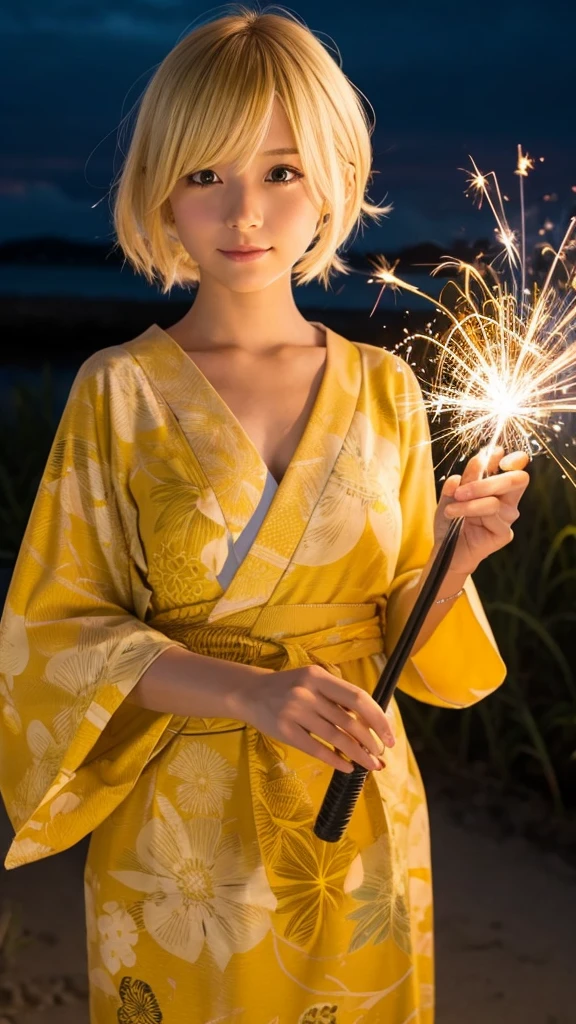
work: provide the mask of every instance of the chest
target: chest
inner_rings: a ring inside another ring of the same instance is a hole
[[[301,438],[313,408],[323,376],[326,358],[326,347],[311,347],[297,353],[288,359],[223,359],[210,353],[191,353],[193,360],[241,426],[278,484],[284,475]]]

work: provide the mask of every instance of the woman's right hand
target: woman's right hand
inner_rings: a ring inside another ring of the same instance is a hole
[[[350,773],[354,767],[350,760],[372,771],[382,768],[381,757],[385,747],[394,745],[395,740],[385,713],[369,694],[356,685],[333,675],[320,666],[313,664],[291,670],[250,674],[244,687],[240,685],[236,692],[238,708],[237,717],[274,739],[284,742],[318,758],[333,768]],[[335,750],[324,744],[331,744]]]

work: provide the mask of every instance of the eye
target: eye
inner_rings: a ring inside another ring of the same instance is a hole
[[[271,173],[278,170],[282,170],[287,171],[292,174],[296,176],[287,180],[279,181],[277,179],[275,183],[286,185],[291,184],[296,181],[304,177],[303,173],[293,168],[284,165],[280,165],[272,169]]]
[[[272,183],[283,185],[289,185],[304,177],[303,173],[293,168],[283,165],[278,165],[271,170],[270,175],[275,171],[282,170],[287,171],[295,177],[284,180],[277,180]],[[208,175],[216,173],[209,169],[202,169],[202,170],[194,172],[185,176],[187,184],[204,188],[215,183],[211,181],[206,182],[194,180],[195,176],[200,175]]]

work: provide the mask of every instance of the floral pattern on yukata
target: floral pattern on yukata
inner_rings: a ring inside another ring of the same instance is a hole
[[[403,625],[402,595],[417,582],[432,548],[436,494],[427,417],[418,380],[409,365],[389,351],[349,340],[325,327],[326,363],[318,394],[280,485],[271,489],[269,469],[230,408],[175,339],[155,323],[136,339],[98,351],[82,364],[73,383],[38,489],[0,620],[0,788],[15,833],[4,864],[10,869],[59,853],[91,835],[84,877],[91,1020],[97,1024],[345,1024],[434,1024],[432,883],[428,820],[422,780],[394,697],[387,711],[396,739],[383,772],[369,773],[343,838],[334,844],[320,842],[312,829],[333,771],[324,762],[237,719],[188,717],[149,710],[130,701],[132,691],[146,670],[171,647],[268,670],[267,685],[274,686],[277,673],[312,664],[371,694]],[[398,688],[416,699],[451,710],[469,706],[492,693],[504,680],[504,667],[473,583],[468,580],[464,592],[420,651],[407,660]],[[221,575],[230,553],[252,524],[254,537],[227,583]]]

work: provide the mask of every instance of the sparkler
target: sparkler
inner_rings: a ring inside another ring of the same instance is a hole
[[[447,456],[456,450],[465,456],[487,440],[486,462],[497,444],[526,451],[531,458],[539,451],[554,458],[572,484],[576,485],[576,466],[569,456],[555,452],[554,441],[565,425],[563,417],[576,412],[576,275],[567,258],[576,230],[576,218],[572,219],[557,251],[546,245],[541,252],[552,257],[543,285],[526,290],[526,248],[524,179],[535,164],[519,145],[516,173],[520,184],[521,226],[520,245],[505,216],[503,198],[495,174],[482,174],[472,159],[474,172],[468,180],[468,192],[475,191],[480,207],[486,199],[496,220],[496,237],[504,249],[489,265],[478,257],[475,264],[445,256],[432,274],[448,270],[457,275],[444,286],[439,301],[399,278],[384,257],[377,257],[375,280],[382,284],[372,315],[385,288],[402,289],[426,299],[448,318],[449,326],[443,335],[412,334],[408,340],[420,339],[438,348],[437,371],[432,387],[423,382],[424,402],[435,418],[446,412],[451,424],[439,437],[450,442]],[[451,523],[403,631],[375,687],[373,698],[386,710],[402,670],[449,567],[464,519],[458,518]],[[342,837],[369,770],[355,763],[353,773],[335,771],[314,826],[315,835],[331,843]],[[454,310],[446,304],[445,296],[450,287],[455,291]],[[509,271],[505,277],[496,266],[501,259]],[[560,270],[564,280],[554,280]]]
[[[411,334],[410,340],[421,339],[438,349],[436,377],[431,387],[422,381],[426,407],[435,417],[448,413],[452,425],[437,437],[450,442],[446,458],[455,450],[466,456],[487,441],[489,449],[501,442],[505,448],[525,450],[531,458],[540,451],[553,458],[571,482],[576,486],[576,466],[569,456],[556,450],[565,423],[564,416],[576,413],[576,273],[566,257],[575,246],[576,218],[572,218],[557,252],[549,244],[542,247],[542,255],[551,255],[551,263],[542,286],[527,292],[525,258],[520,256],[515,235],[505,217],[501,192],[494,175],[481,175],[473,161],[474,171],[468,186],[478,192],[480,203],[486,197],[497,221],[496,236],[501,243],[509,272],[507,278],[496,269],[495,262],[472,264],[446,256],[432,272],[433,276],[447,269],[455,273],[438,300],[399,278],[383,257],[378,258],[375,279],[383,283],[374,311],[385,286],[405,289],[430,301],[450,320],[444,335]],[[534,162],[519,149],[517,172],[521,181]],[[455,299],[452,310],[444,301],[450,288]],[[522,214],[521,251],[525,253],[525,222]],[[494,183],[496,199],[490,194],[490,178]]]

